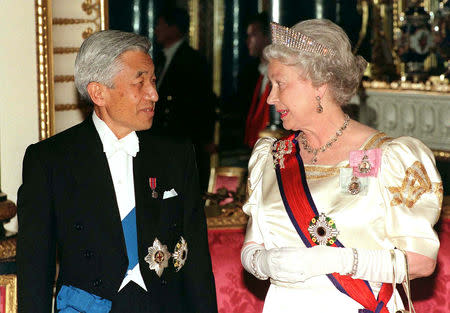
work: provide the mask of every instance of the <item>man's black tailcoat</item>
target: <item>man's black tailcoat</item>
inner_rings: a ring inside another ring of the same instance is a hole
[[[17,249],[18,293],[19,313],[51,313],[52,290],[57,258],[59,265],[59,270],[56,293],[63,285],[71,285],[96,295],[113,301],[113,312],[115,298],[128,266],[128,261],[123,232],[112,179],[102,143],[93,123],[90,116],[85,121],[48,139],[28,147],[23,164],[23,183],[18,192],[18,209],[19,229]],[[139,260],[140,269],[148,290],[146,301],[150,300],[154,312],[217,312],[216,299],[203,209],[200,204],[197,173],[192,145],[160,138],[146,131],[137,133],[140,149],[133,161]],[[179,272],[175,271],[172,261],[159,278],[144,259],[156,238],[172,252],[181,235],[186,239],[189,248],[186,264]],[[157,179],[158,199],[152,198],[149,183],[150,176]],[[178,196],[162,200],[163,192],[174,188]]]

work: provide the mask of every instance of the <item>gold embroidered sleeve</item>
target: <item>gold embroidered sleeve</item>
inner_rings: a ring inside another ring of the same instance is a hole
[[[432,258],[436,258],[439,246],[439,240],[433,228],[439,217],[442,200],[442,184],[440,176],[436,168],[433,154],[423,143],[416,139],[409,137],[400,137],[386,144],[383,148],[382,164],[379,182],[383,196],[385,211],[385,228],[386,234],[396,247],[428,256]]]

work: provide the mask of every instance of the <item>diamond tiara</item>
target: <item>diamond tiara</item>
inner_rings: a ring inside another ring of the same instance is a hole
[[[335,54],[334,50],[330,49],[311,38],[299,32],[297,32],[289,28],[274,22],[271,22],[272,43],[276,45],[282,45],[295,50],[308,52],[317,53],[323,56],[331,56]]]

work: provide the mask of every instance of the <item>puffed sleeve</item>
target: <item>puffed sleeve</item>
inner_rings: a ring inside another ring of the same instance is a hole
[[[386,217],[385,229],[387,237],[396,247],[420,254],[436,259],[439,247],[439,239],[433,228],[439,217],[442,203],[443,191],[441,178],[436,168],[433,153],[419,140],[409,137],[399,137],[386,144],[383,148],[383,152],[379,183],[382,191]]]
[[[259,200],[262,192],[262,181],[263,171],[267,162],[271,160],[267,160],[271,157],[271,148],[276,139],[274,138],[261,138],[256,143],[249,161],[248,170],[248,180],[247,184],[248,198],[247,202],[243,205],[243,210],[249,217],[245,238],[245,242],[249,242],[251,241],[262,244],[263,240],[260,228],[257,221]]]

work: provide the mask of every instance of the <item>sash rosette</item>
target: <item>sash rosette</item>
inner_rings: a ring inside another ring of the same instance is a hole
[[[304,166],[303,162],[300,156],[300,151],[297,139],[298,132],[280,140],[288,140],[292,142],[292,152],[288,154],[283,154],[283,167],[280,166],[280,161],[276,162],[275,169],[280,193],[287,213],[293,225],[306,247],[311,247],[317,244],[311,240],[308,230],[309,223],[315,217],[320,215],[313,201],[307,184]],[[336,273],[326,275],[339,291],[347,295],[362,305],[364,309],[359,310],[359,313],[389,313],[386,306],[393,293],[392,284],[383,284],[377,298],[376,299],[371,288],[367,281],[358,279],[354,279],[350,276]],[[337,240],[330,246],[337,247],[344,247],[342,243]]]

